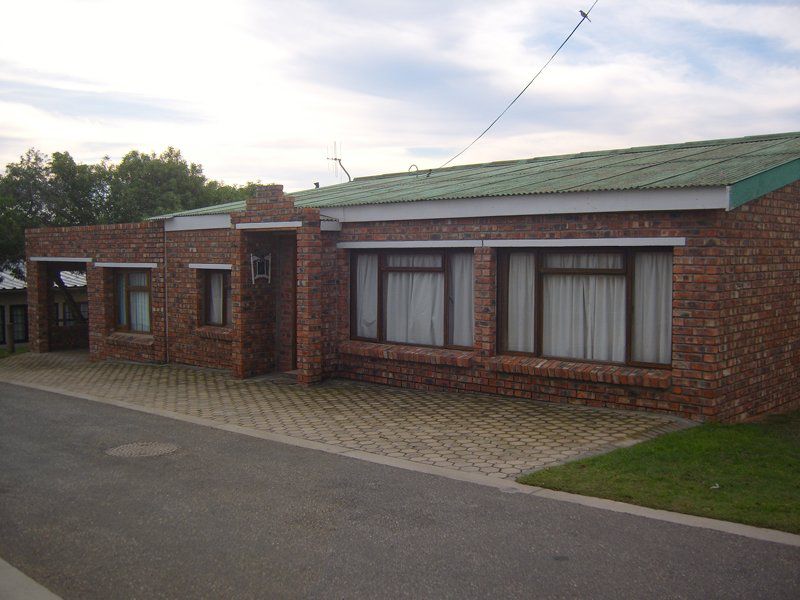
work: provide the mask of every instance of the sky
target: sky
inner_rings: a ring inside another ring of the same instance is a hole
[[[117,162],[130,150],[161,153],[169,145],[180,149],[187,160],[202,164],[207,177],[230,183],[282,183],[288,192],[346,181],[345,173],[333,171],[333,146],[353,177],[438,167],[474,139],[520,91],[580,20],[579,9],[588,10],[591,1],[353,0],[137,0],[0,0],[4,24],[0,45],[0,166],[15,161],[31,146],[47,153],[67,151],[80,162],[96,162],[106,156]],[[800,1],[599,0],[589,17],[547,69],[488,134],[453,164],[464,164],[594,150],[800,130]]]

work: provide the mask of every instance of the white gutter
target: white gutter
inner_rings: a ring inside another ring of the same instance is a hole
[[[320,215],[344,222],[390,221],[536,215],[623,212],[705,210],[727,209],[729,205],[729,192],[725,186],[707,188],[684,188],[657,190],[642,190],[533,194],[496,197],[484,197],[448,200],[434,200],[321,208]]]

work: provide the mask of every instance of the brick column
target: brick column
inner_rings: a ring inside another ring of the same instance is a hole
[[[675,401],[680,403],[679,410],[701,418],[716,418],[722,372],[719,364],[723,358],[720,349],[722,331],[720,313],[722,263],[719,241],[710,237],[689,240],[686,246],[675,248],[673,259],[672,382],[673,390],[678,389],[681,393],[675,395]]]
[[[232,262],[231,283],[232,318],[233,322],[234,336],[231,347],[232,355],[232,367],[233,377],[244,378],[248,376],[247,370],[245,344],[247,333],[245,322],[246,317],[245,304],[246,287],[250,276],[250,266],[244,230],[236,230],[235,237],[235,247],[233,253],[234,258]]]
[[[321,264],[322,248],[319,215],[304,215],[304,224],[297,232],[297,251],[296,255],[297,273],[296,299],[297,321],[296,330],[298,383],[309,384],[320,381],[322,376],[322,295]],[[317,219],[312,221],[305,220],[309,217]]]
[[[474,315],[475,320],[474,329],[474,346],[480,357],[485,358],[497,355],[497,257],[495,248],[483,247],[477,247],[474,253]]]
[[[98,268],[89,263],[86,268],[87,294],[89,313],[89,344],[90,360],[103,360],[104,339],[113,324],[114,318],[114,293],[111,269]]]
[[[49,336],[51,313],[49,297],[49,274],[47,262],[39,262],[27,261],[26,265],[27,287],[28,323],[29,333],[29,350],[33,352],[46,352],[50,351]]]

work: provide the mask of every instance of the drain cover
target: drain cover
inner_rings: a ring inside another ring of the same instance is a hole
[[[113,456],[130,458],[143,457],[151,457],[169,454],[177,450],[177,446],[173,444],[154,442],[135,442],[111,448],[105,451],[106,454]]]

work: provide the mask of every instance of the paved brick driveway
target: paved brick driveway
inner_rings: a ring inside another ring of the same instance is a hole
[[[622,446],[687,426],[683,421],[652,414],[547,404],[478,394],[407,390],[335,379],[313,387],[300,387],[284,376],[238,381],[224,372],[171,365],[149,365],[113,362],[90,363],[86,352],[61,352],[45,354],[26,353],[0,360],[0,381],[35,385],[178,413],[406,460],[500,478],[513,478],[521,473]]]

